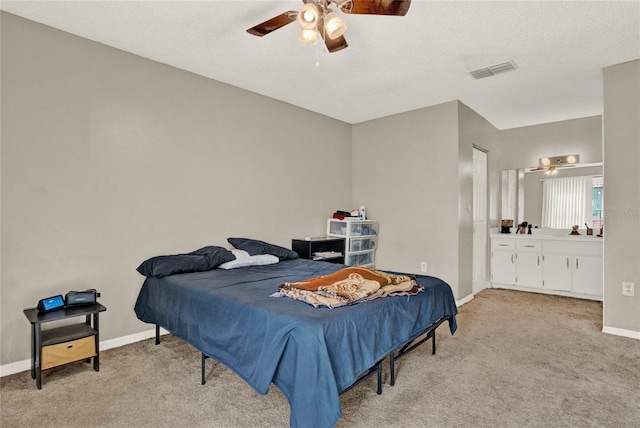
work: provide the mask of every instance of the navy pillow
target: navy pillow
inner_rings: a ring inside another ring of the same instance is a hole
[[[257,240],[245,238],[228,238],[227,241],[235,248],[246,251],[251,255],[269,254],[277,257],[281,260],[296,259],[299,257],[297,253],[293,251],[283,247]]]
[[[215,265],[214,267],[226,262],[233,260],[235,260],[235,255],[225,248],[217,246],[207,246],[187,254],[190,255],[208,256]]]
[[[235,256],[228,250],[224,248],[215,246],[207,246],[193,252],[185,254],[167,255],[153,257],[143,262],[137,269],[139,273],[145,276],[158,278],[170,275],[182,273],[208,271],[223,263],[235,260]]]

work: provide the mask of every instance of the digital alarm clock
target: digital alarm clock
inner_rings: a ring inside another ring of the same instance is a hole
[[[66,307],[65,306],[65,303],[62,295],[58,295],[39,300],[37,307],[38,311],[43,312],[47,312]]]

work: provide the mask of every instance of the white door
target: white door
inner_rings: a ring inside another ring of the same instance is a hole
[[[487,214],[488,209],[487,200],[488,193],[487,188],[487,153],[474,147],[473,152],[473,259],[472,292],[475,294],[487,287],[487,239],[488,225]]]

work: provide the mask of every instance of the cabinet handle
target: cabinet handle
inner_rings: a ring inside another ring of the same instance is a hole
[[[579,267],[579,260],[580,259],[576,258],[576,269],[580,268]]]
[[[567,270],[570,266],[569,257],[568,259],[567,257]]]
[[[540,256],[537,257],[538,266],[540,266]]]
[[[525,248],[533,248],[536,246],[532,245],[524,245]]]
[[[498,244],[498,246],[505,246],[505,247],[509,245],[507,244]]]
[[[511,261],[513,264],[514,260],[514,257],[512,253],[511,257]]]
[[[72,349],[73,347],[72,343],[71,345],[70,343],[67,347],[68,350]]]

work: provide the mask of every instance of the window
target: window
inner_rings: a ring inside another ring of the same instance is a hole
[[[553,178],[543,180],[542,227],[568,229],[575,225],[583,227],[586,223],[597,229],[602,225],[602,200],[603,188],[602,177],[581,176],[579,177]]]
[[[593,228],[597,231],[604,226],[603,221],[603,176],[593,176],[592,203],[592,218]]]

